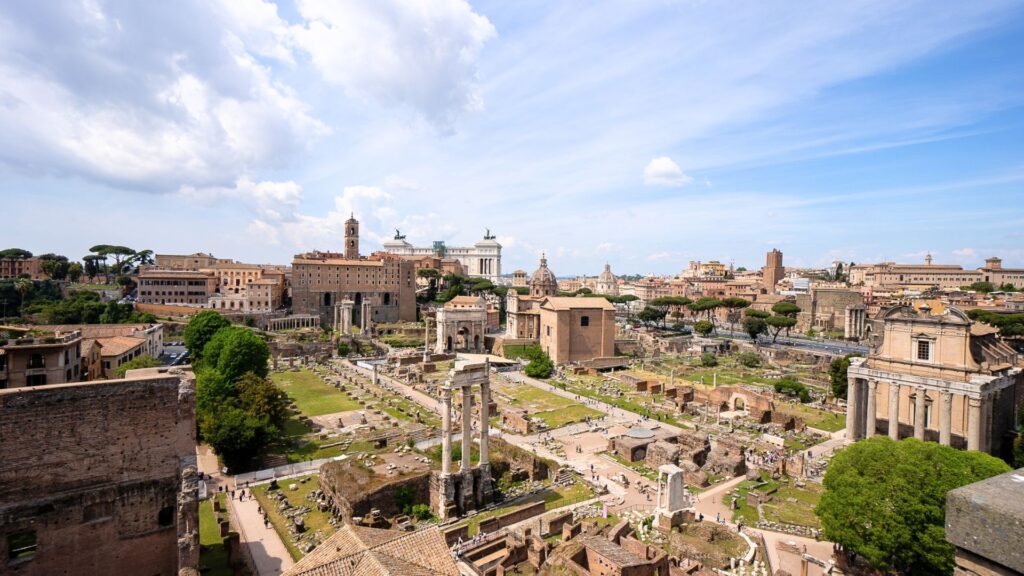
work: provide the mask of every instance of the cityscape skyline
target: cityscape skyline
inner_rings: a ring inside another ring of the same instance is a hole
[[[0,180],[9,212],[7,244],[79,258],[98,242],[169,252],[205,251],[242,261],[287,262],[299,251],[340,249],[342,220],[357,212],[367,247],[377,247],[399,228],[415,245],[473,243],[490,227],[504,247],[505,271],[532,268],[544,250],[558,275],[597,274],[606,260],[620,273],[675,274],[690,260],[716,259],[752,269],[769,249],[780,248],[791,266],[824,266],[833,260],[920,262],[928,251],[938,261],[978,267],[987,256],[1001,256],[1008,266],[1024,266],[1019,227],[1024,221],[1022,111],[1024,72],[1018,61],[1024,17],[1015,2],[993,2],[982,6],[855,3],[811,9],[756,2],[740,10],[678,2],[602,6],[591,13],[575,14],[571,6],[450,1],[423,13],[403,14],[394,3],[252,2],[183,4],[163,12],[112,3],[55,3],[49,11],[10,5],[0,8],[0,26],[11,32],[0,43],[0,64],[9,79],[0,113]],[[381,40],[345,28],[352,23],[395,32]],[[62,219],[42,235],[34,223]]]

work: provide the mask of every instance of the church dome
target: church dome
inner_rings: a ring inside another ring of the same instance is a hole
[[[547,262],[546,258],[543,254],[540,260],[540,266],[532,275],[530,281],[530,292],[532,296],[554,296],[557,292],[557,280],[554,273],[547,267]]]
[[[608,263],[606,263],[603,270],[598,277],[598,281],[604,283],[613,283],[616,281],[616,277],[612,272]]]

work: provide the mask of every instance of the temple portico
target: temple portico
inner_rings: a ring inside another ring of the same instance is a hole
[[[852,441],[877,435],[886,435],[895,440],[911,437],[955,447],[998,454],[1004,450],[1006,433],[1014,427],[1017,396],[1024,390],[1021,371],[1016,366],[1016,352],[982,327],[973,325],[963,312],[948,307],[942,315],[932,314],[928,307],[918,310],[905,306],[886,311],[881,317],[885,327],[883,339],[866,358],[851,358],[848,373],[846,438]]]

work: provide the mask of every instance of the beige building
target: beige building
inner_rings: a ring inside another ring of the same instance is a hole
[[[852,358],[848,376],[847,438],[853,440],[885,433],[895,439],[911,437],[999,455],[1008,449],[1017,409],[1024,397],[1024,386],[1016,352],[999,339],[989,327],[972,324],[966,314],[949,306],[939,315],[926,305],[917,310],[910,306],[898,306],[885,310],[875,322],[882,325],[880,337],[867,358]]]
[[[223,261],[209,254],[199,252],[189,255],[175,255],[157,254],[154,258],[155,268],[178,270],[190,270],[194,271],[204,268],[209,268]]]
[[[529,280],[528,274],[525,270],[518,269],[513,272],[512,277],[512,287],[527,287]]]
[[[811,329],[822,331],[843,330],[848,309],[864,305],[863,295],[859,292],[847,289],[825,288],[812,287],[807,293],[795,295],[795,303],[802,309],[797,318],[797,324],[795,328],[796,332],[805,332]]]
[[[100,352],[103,377],[107,379],[117,379],[117,369],[122,365],[144,354],[146,345],[146,339],[129,336],[115,336],[95,339],[100,345]]]
[[[81,377],[82,335],[80,331],[62,332],[54,332],[44,336],[22,334],[23,337],[3,337],[0,332],[0,388],[12,388],[58,384],[78,381]]]
[[[210,298],[217,291],[217,278],[213,273],[205,271],[159,269],[145,269],[138,276],[137,302],[141,304],[180,305],[195,307],[207,307]]]

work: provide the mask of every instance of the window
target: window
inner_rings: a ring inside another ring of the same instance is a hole
[[[31,369],[34,368],[41,368],[45,366],[44,356],[40,353],[32,353],[29,358],[28,365],[27,367]]]
[[[158,523],[160,527],[171,527],[174,523],[174,506],[169,506],[161,509],[158,514]]]
[[[546,326],[546,335],[549,336],[551,335],[551,328],[550,326]]]
[[[26,530],[12,533],[7,536],[8,554],[8,560],[15,560],[33,557],[37,550],[37,538],[35,530]]]
[[[931,352],[931,342],[921,340],[917,342],[917,352],[916,356],[918,360],[926,360],[926,361],[931,359],[930,350]]]
[[[114,507],[113,502],[96,502],[86,506],[83,512],[83,523],[112,519]]]
[[[46,385],[47,380],[46,374],[35,374],[26,376],[26,386],[37,386]]]
[[[580,325],[581,327],[585,327],[589,326],[589,317],[587,316],[581,316],[580,319]]]

